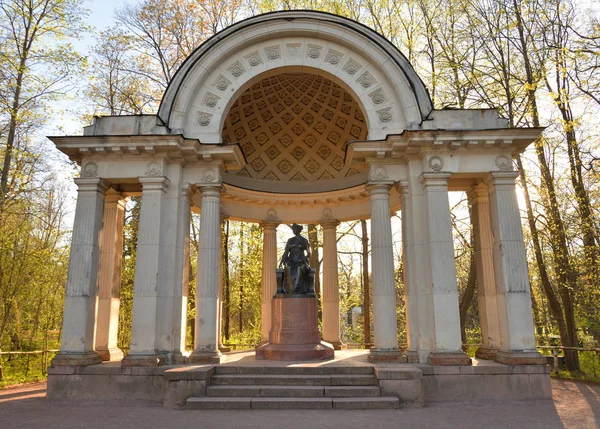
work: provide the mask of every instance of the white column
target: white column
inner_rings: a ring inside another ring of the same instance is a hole
[[[536,350],[527,263],[520,216],[515,187],[515,180],[518,176],[518,172],[504,171],[502,172],[492,172],[486,179],[489,191],[490,213],[491,223],[494,240],[493,250],[494,268],[497,296],[501,343],[500,351],[496,355],[496,360],[501,363],[510,364],[544,364],[544,359]]]
[[[429,258],[430,266],[428,272],[429,282],[432,286],[432,295],[434,326],[435,348],[429,355],[428,360],[432,365],[465,365],[470,363],[469,358],[462,350],[458,295],[451,220],[448,196],[448,187],[447,183],[451,173],[422,173],[421,178],[424,191],[427,219],[427,230]]]
[[[189,286],[190,250],[190,194],[189,184],[185,183],[179,188],[178,209],[178,217],[176,233],[175,276],[175,286],[173,301],[173,336],[172,341],[173,361],[177,363],[183,362],[183,357],[187,355],[186,348],[187,316],[187,306]]]
[[[220,203],[221,185],[211,185],[198,187],[202,193],[200,235],[198,247],[198,270],[196,300],[195,342],[194,351],[190,358],[193,362],[208,361],[220,362],[223,356],[218,348],[218,331],[219,281],[221,237],[220,230]]]
[[[125,200],[120,192],[111,189],[106,192],[104,207],[103,224],[100,237],[100,257],[98,277],[99,293],[96,329],[96,352],[106,361],[113,361],[122,359],[123,353],[117,346],[118,321],[119,317],[120,293],[123,244],[123,231],[125,211]]]
[[[99,239],[102,223],[104,196],[107,186],[103,180],[97,178],[89,179],[79,178],[74,180],[78,187],[78,193],[72,237],[66,292],[61,344],[61,351],[53,361],[52,365],[88,365],[101,362],[101,357],[94,351],[95,327],[97,304],[97,277],[99,262]]]
[[[390,217],[390,211],[389,194],[392,183],[369,183],[367,188],[370,194],[371,202],[371,235],[372,251],[371,255],[372,267],[372,286],[374,330],[374,347],[371,353],[376,352],[398,352],[396,309],[396,300],[392,240]]]
[[[262,342],[268,342],[272,323],[271,305],[272,299],[277,290],[276,278],[277,260],[277,235],[276,237],[278,222],[265,221],[260,224],[263,228],[263,243],[262,266],[262,292],[261,315],[261,338]]]
[[[478,184],[469,190],[468,195],[472,209],[472,220],[474,239],[475,270],[478,289],[478,305],[482,338],[482,346],[476,351],[476,357],[483,359],[494,359],[496,353],[500,346],[500,337],[496,288],[494,276],[493,247],[493,238],[490,221],[488,190],[486,184]]]
[[[164,213],[167,208],[166,193],[170,181],[165,177],[140,177],[139,180],[142,185],[142,194],[136,258],[130,351],[121,364],[125,366],[155,366],[163,363],[165,358],[157,349],[156,342],[156,337],[158,329],[158,311],[159,291],[164,288],[165,277],[164,262],[161,253],[161,244],[163,240],[164,222]]]
[[[402,242],[403,256],[405,293],[407,334],[407,350],[406,352],[409,362],[418,362],[419,337],[419,319],[417,286],[415,283],[416,262],[415,253],[413,211],[413,204],[410,192],[409,181],[402,181],[400,185],[402,200]]]
[[[340,340],[340,315],[338,265],[336,228],[339,223],[335,220],[330,221],[321,221],[321,225],[323,229],[323,301],[322,314],[323,336],[324,341],[332,344],[337,351],[344,347]]]

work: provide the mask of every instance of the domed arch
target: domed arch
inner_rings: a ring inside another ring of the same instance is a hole
[[[164,94],[158,115],[173,133],[180,133],[189,138],[197,138],[203,143],[220,143],[222,126],[230,105],[240,91],[259,76],[277,70],[321,70],[325,74],[333,76],[361,102],[368,125],[368,139],[377,139],[417,127],[432,110],[432,104],[426,88],[408,61],[392,44],[379,34],[357,22],[327,13],[307,11],[284,11],[256,16],[240,22],[215,35],[194,51],[182,65]]]

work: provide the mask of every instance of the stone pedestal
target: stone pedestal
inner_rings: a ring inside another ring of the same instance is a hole
[[[306,297],[302,295],[290,295],[276,296],[272,299],[272,320],[268,343],[256,349],[256,360],[322,360],[334,358],[334,349],[331,344],[321,341],[318,326],[318,305],[316,297]]]

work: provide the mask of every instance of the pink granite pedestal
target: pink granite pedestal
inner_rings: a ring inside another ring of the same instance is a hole
[[[331,344],[321,341],[318,326],[318,305],[316,297],[306,297],[306,295],[276,295],[272,300],[272,322],[269,337],[269,343],[262,345],[256,349],[256,360],[322,360],[334,358],[334,349]]]

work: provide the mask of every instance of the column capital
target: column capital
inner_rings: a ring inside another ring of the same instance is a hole
[[[515,186],[515,181],[519,175],[519,171],[499,171],[495,172],[491,172],[485,177],[484,182],[488,187],[497,186]]]
[[[324,229],[334,229],[341,223],[336,219],[323,219],[325,220],[320,220],[319,223],[323,228]]]
[[[467,190],[467,196],[470,201],[474,203],[485,202],[489,201],[488,192],[488,187],[484,183],[480,183],[473,186]]]
[[[195,184],[197,189],[202,195],[211,196],[215,196],[220,195],[225,192],[225,188],[223,187],[221,183],[212,183],[210,184],[200,183]]]
[[[405,193],[406,195],[410,194],[410,182],[407,180],[403,180],[398,182],[397,183],[397,188],[404,197]]]
[[[109,186],[107,182],[101,178],[75,178],[74,181],[78,188],[78,192],[100,192],[105,193]]]
[[[443,187],[447,188],[449,179],[453,173],[437,172],[439,173],[422,173],[420,177],[421,182],[424,188],[431,187]]]
[[[139,182],[142,184],[142,192],[147,191],[159,191],[166,192],[169,185],[170,181],[167,177],[163,176],[157,177],[138,177]]]
[[[124,207],[126,198],[121,192],[114,189],[115,188],[110,188],[106,191],[105,196],[105,204],[116,204]]]
[[[369,181],[366,185],[366,190],[371,194],[369,195],[385,194],[389,195],[389,193],[394,183],[393,181],[375,182]]]
[[[280,224],[280,222],[279,221],[269,220],[264,220],[259,223],[261,227],[265,230],[275,230]]]

